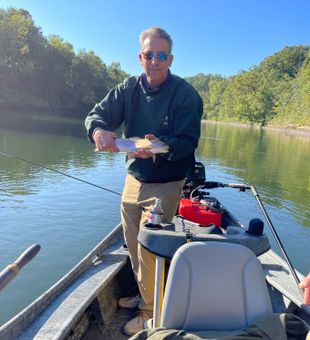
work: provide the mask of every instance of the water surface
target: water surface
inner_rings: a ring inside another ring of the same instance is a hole
[[[0,155],[0,226],[1,230],[0,245],[1,252],[0,265],[1,270],[31,244],[38,243],[43,247],[39,254],[0,295],[0,324],[6,321],[54,283],[71,268],[97,244],[119,222],[119,209],[120,197],[45,169]],[[215,125],[203,126],[197,158],[205,164],[207,179],[224,182],[247,182],[256,186],[287,251],[295,267],[305,274],[310,270],[309,246],[310,242],[310,215],[309,211],[310,193],[310,139],[306,138],[252,129]],[[48,167],[102,186],[120,193],[122,189],[126,172],[123,154],[94,153],[94,147],[87,141],[82,127],[75,124],[70,131],[61,131],[57,134],[47,133],[41,127],[39,132],[24,132],[5,129],[0,130],[0,151],[16,155]],[[250,192],[241,193],[233,189],[217,189],[211,193],[216,196],[246,225],[252,217],[263,217]]]

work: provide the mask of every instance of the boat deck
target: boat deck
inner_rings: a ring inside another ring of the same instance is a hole
[[[292,275],[286,262],[272,250],[269,251],[259,256],[259,259],[262,264],[262,266],[268,285],[274,312],[280,313],[285,312],[290,312],[300,316],[310,324],[310,306],[303,303],[303,297]],[[299,280],[303,280],[304,276],[296,270]]]
[[[27,313],[22,313],[7,325],[0,328],[0,339],[9,339],[13,337],[20,340],[28,340],[65,339],[72,340],[81,339],[86,340],[107,339],[123,340],[129,338],[122,333],[122,328],[125,323],[135,316],[135,311],[121,310],[117,308],[117,301],[119,297],[135,295],[138,291],[127,253],[122,246],[124,241],[121,228],[117,227],[111,234],[105,243],[99,248],[88,256],[90,263],[86,270],[76,273],[76,278],[66,288],[57,293],[56,289],[60,289],[57,284],[49,291],[56,295],[53,299],[46,293],[36,302],[28,308]],[[286,264],[280,257],[271,250],[259,256],[268,284],[274,312],[292,312],[300,316],[309,323],[310,307],[302,304],[301,296],[290,274]],[[19,331],[23,324],[29,325],[20,333]],[[37,309],[46,305],[42,313]],[[34,313],[39,316],[35,318]]]
[[[97,297],[92,303],[83,317],[78,323],[71,333],[66,339],[71,340],[81,339],[86,340],[104,340],[124,340],[129,338],[122,333],[122,329],[125,323],[135,316],[137,310],[126,310],[117,308],[117,301],[119,297],[130,296],[136,295],[138,292],[138,288],[134,279],[129,260],[122,269],[104,289],[99,293]]]
[[[122,333],[122,328],[125,323],[130,320],[133,316],[132,312],[124,310],[120,310],[115,313],[110,322],[103,327],[100,321],[95,320],[90,323],[89,327],[81,339],[86,340],[100,340],[104,339],[108,340],[112,339],[119,340],[125,340],[130,338]],[[68,338],[70,340],[76,339],[76,335]]]

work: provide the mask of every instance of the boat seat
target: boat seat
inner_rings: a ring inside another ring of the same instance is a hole
[[[272,314],[272,307],[261,265],[252,251],[241,245],[223,242],[192,242],[184,245],[179,248],[172,259],[168,275],[162,310],[160,326],[171,329],[180,329],[191,332],[217,331],[222,332],[239,330],[249,326],[256,319]]]

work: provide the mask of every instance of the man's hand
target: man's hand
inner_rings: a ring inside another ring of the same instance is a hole
[[[135,152],[128,153],[129,158],[141,158],[145,159],[148,158],[153,157],[156,155],[150,151],[149,151],[145,149],[139,149]]]
[[[98,128],[100,129],[96,129],[92,136],[96,146],[95,152],[96,151],[118,152],[119,152],[119,150],[115,143],[115,139],[117,138],[116,134],[113,132],[102,129]]]
[[[156,155],[150,151],[146,149],[138,149],[136,152],[128,153],[128,157],[131,158],[142,158],[144,159],[152,157],[154,162],[154,160]],[[145,134],[145,138],[151,140],[156,138],[155,136],[151,134],[147,134],[146,136]]]
[[[155,139],[157,139],[157,137],[156,137],[152,134],[148,134],[144,136],[146,137],[145,138],[150,140]]]

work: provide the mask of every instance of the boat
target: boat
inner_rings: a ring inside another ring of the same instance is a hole
[[[49,289],[13,318],[0,327],[0,339],[128,339],[122,332],[122,325],[133,317],[133,311],[122,310],[117,307],[117,298],[137,294],[138,290],[131,267],[120,223],[71,270]],[[257,219],[251,221],[248,227],[243,226],[213,195],[217,188],[234,188],[240,191],[251,190],[263,210],[267,223],[271,225],[274,235],[278,238],[274,228],[255,188],[246,184],[225,184],[217,182],[208,182],[203,178],[190,178],[183,192],[181,216],[176,216],[171,224],[145,225],[139,233],[139,242],[145,247],[156,254],[156,275],[154,316],[151,327],[159,327],[162,315],[162,303],[165,266],[179,249],[189,244],[200,243],[232,244],[249,249],[256,255],[265,278],[273,313],[290,313],[303,320],[306,324],[310,324],[310,305],[303,300],[304,292],[298,286],[298,282],[304,281],[305,277],[293,268],[280,242],[280,246],[284,251],[284,259],[272,250],[267,236],[263,231],[264,223]],[[193,209],[200,208],[210,216],[200,216],[203,220],[203,224],[193,218],[198,214],[192,214],[192,209],[186,210],[190,204]],[[208,217],[212,223],[206,225]],[[200,287],[203,295],[204,287]],[[208,194],[212,190],[212,197]],[[225,261],[229,264],[230,258]]]

